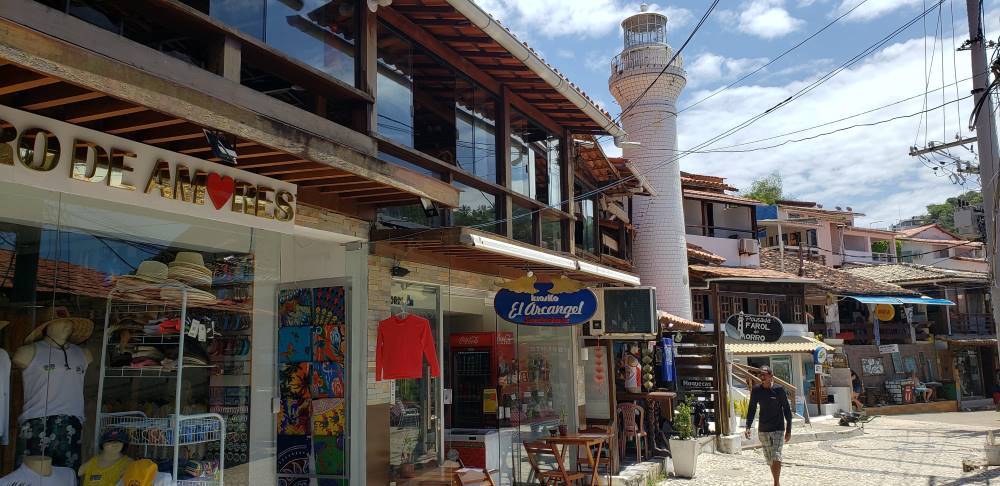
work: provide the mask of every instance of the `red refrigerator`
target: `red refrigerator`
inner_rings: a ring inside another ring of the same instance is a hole
[[[450,346],[452,365],[451,381],[452,397],[450,426],[456,429],[463,428],[478,429],[498,427],[499,393],[498,386],[513,380],[516,375],[514,336],[512,332],[479,332],[477,333],[455,333],[450,336]]]

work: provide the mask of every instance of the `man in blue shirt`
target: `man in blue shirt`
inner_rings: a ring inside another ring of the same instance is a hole
[[[753,387],[750,394],[745,435],[748,440],[751,435],[751,427],[759,405],[760,417],[758,424],[758,436],[763,448],[765,459],[769,464],[773,478],[774,486],[779,486],[783,444],[791,440],[792,415],[787,395],[784,388],[780,385],[775,384],[772,370],[767,366],[761,366],[761,372],[760,376],[762,383]]]

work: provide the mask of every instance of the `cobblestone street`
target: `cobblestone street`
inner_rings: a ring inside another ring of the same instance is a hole
[[[866,435],[846,439],[785,445],[782,478],[783,486],[844,485],[956,485],[1000,484],[1000,468],[963,473],[961,465],[964,458],[981,458],[986,432],[1000,427],[1000,415],[994,412],[972,412],[900,417],[879,417],[865,427]],[[766,485],[771,483],[770,474],[759,449],[745,451],[739,455],[703,454],[699,459],[697,477],[693,480],[671,479],[660,484],[670,484],[682,481],[691,486],[710,485]]]

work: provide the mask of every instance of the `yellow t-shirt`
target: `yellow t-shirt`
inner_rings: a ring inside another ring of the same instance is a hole
[[[124,456],[110,466],[105,468],[100,467],[98,461],[98,457],[93,457],[83,464],[80,469],[80,474],[82,482],[80,486],[115,486],[121,478],[125,470],[133,461],[130,457]]]

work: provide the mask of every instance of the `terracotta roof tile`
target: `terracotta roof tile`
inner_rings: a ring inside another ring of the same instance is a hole
[[[962,271],[909,263],[854,266],[843,270],[852,274],[880,281],[901,285],[926,282],[953,281],[980,281],[984,283],[989,279],[986,273]]]
[[[802,261],[804,277],[816,279],[820,282],[819,287],[831,293],[841,295],[911,296],[917,296],[921,294],[893,284],[882,282],[808,261]],[[776,270],[781,268],[779,251],[775,249],[760,249],[760,267]],[[789,264],[796,266],[800,263],[794,259],[786,259],[786,268],[789,268]]]
[[[711,264],[722,264],[727,260],[723,257],[713,253],[697,245],[687,243],[687,254],[689,259]]]
[[[702,199],[744,205],[764,206],[766,204],[759,201],[735,195],[726,194],[721,192],[716,192],[702,191],[685,188],[682,190],[684,197],[695,199]]]
[[[755,280],[759,279],[782,280],[798,280],[804,282],[810,282],[811,277],[800,277],[792,274],[766,268],[742,267],[731,267],[700,265],[689,265],[689,271],[693,272],[707,278],[726,278]]]
[[[662,331],[679,331],[698,332],[703,330],[704,325],[681,317],[670,314],[664,311],[658,310],[657,313],[658,322]]]
[[[737,191],[737,188],[725,183],[725,178],[716,176],[697,174],[681,171],[681,180],[682,186],[701,187],[715,189],[725,191]]]

